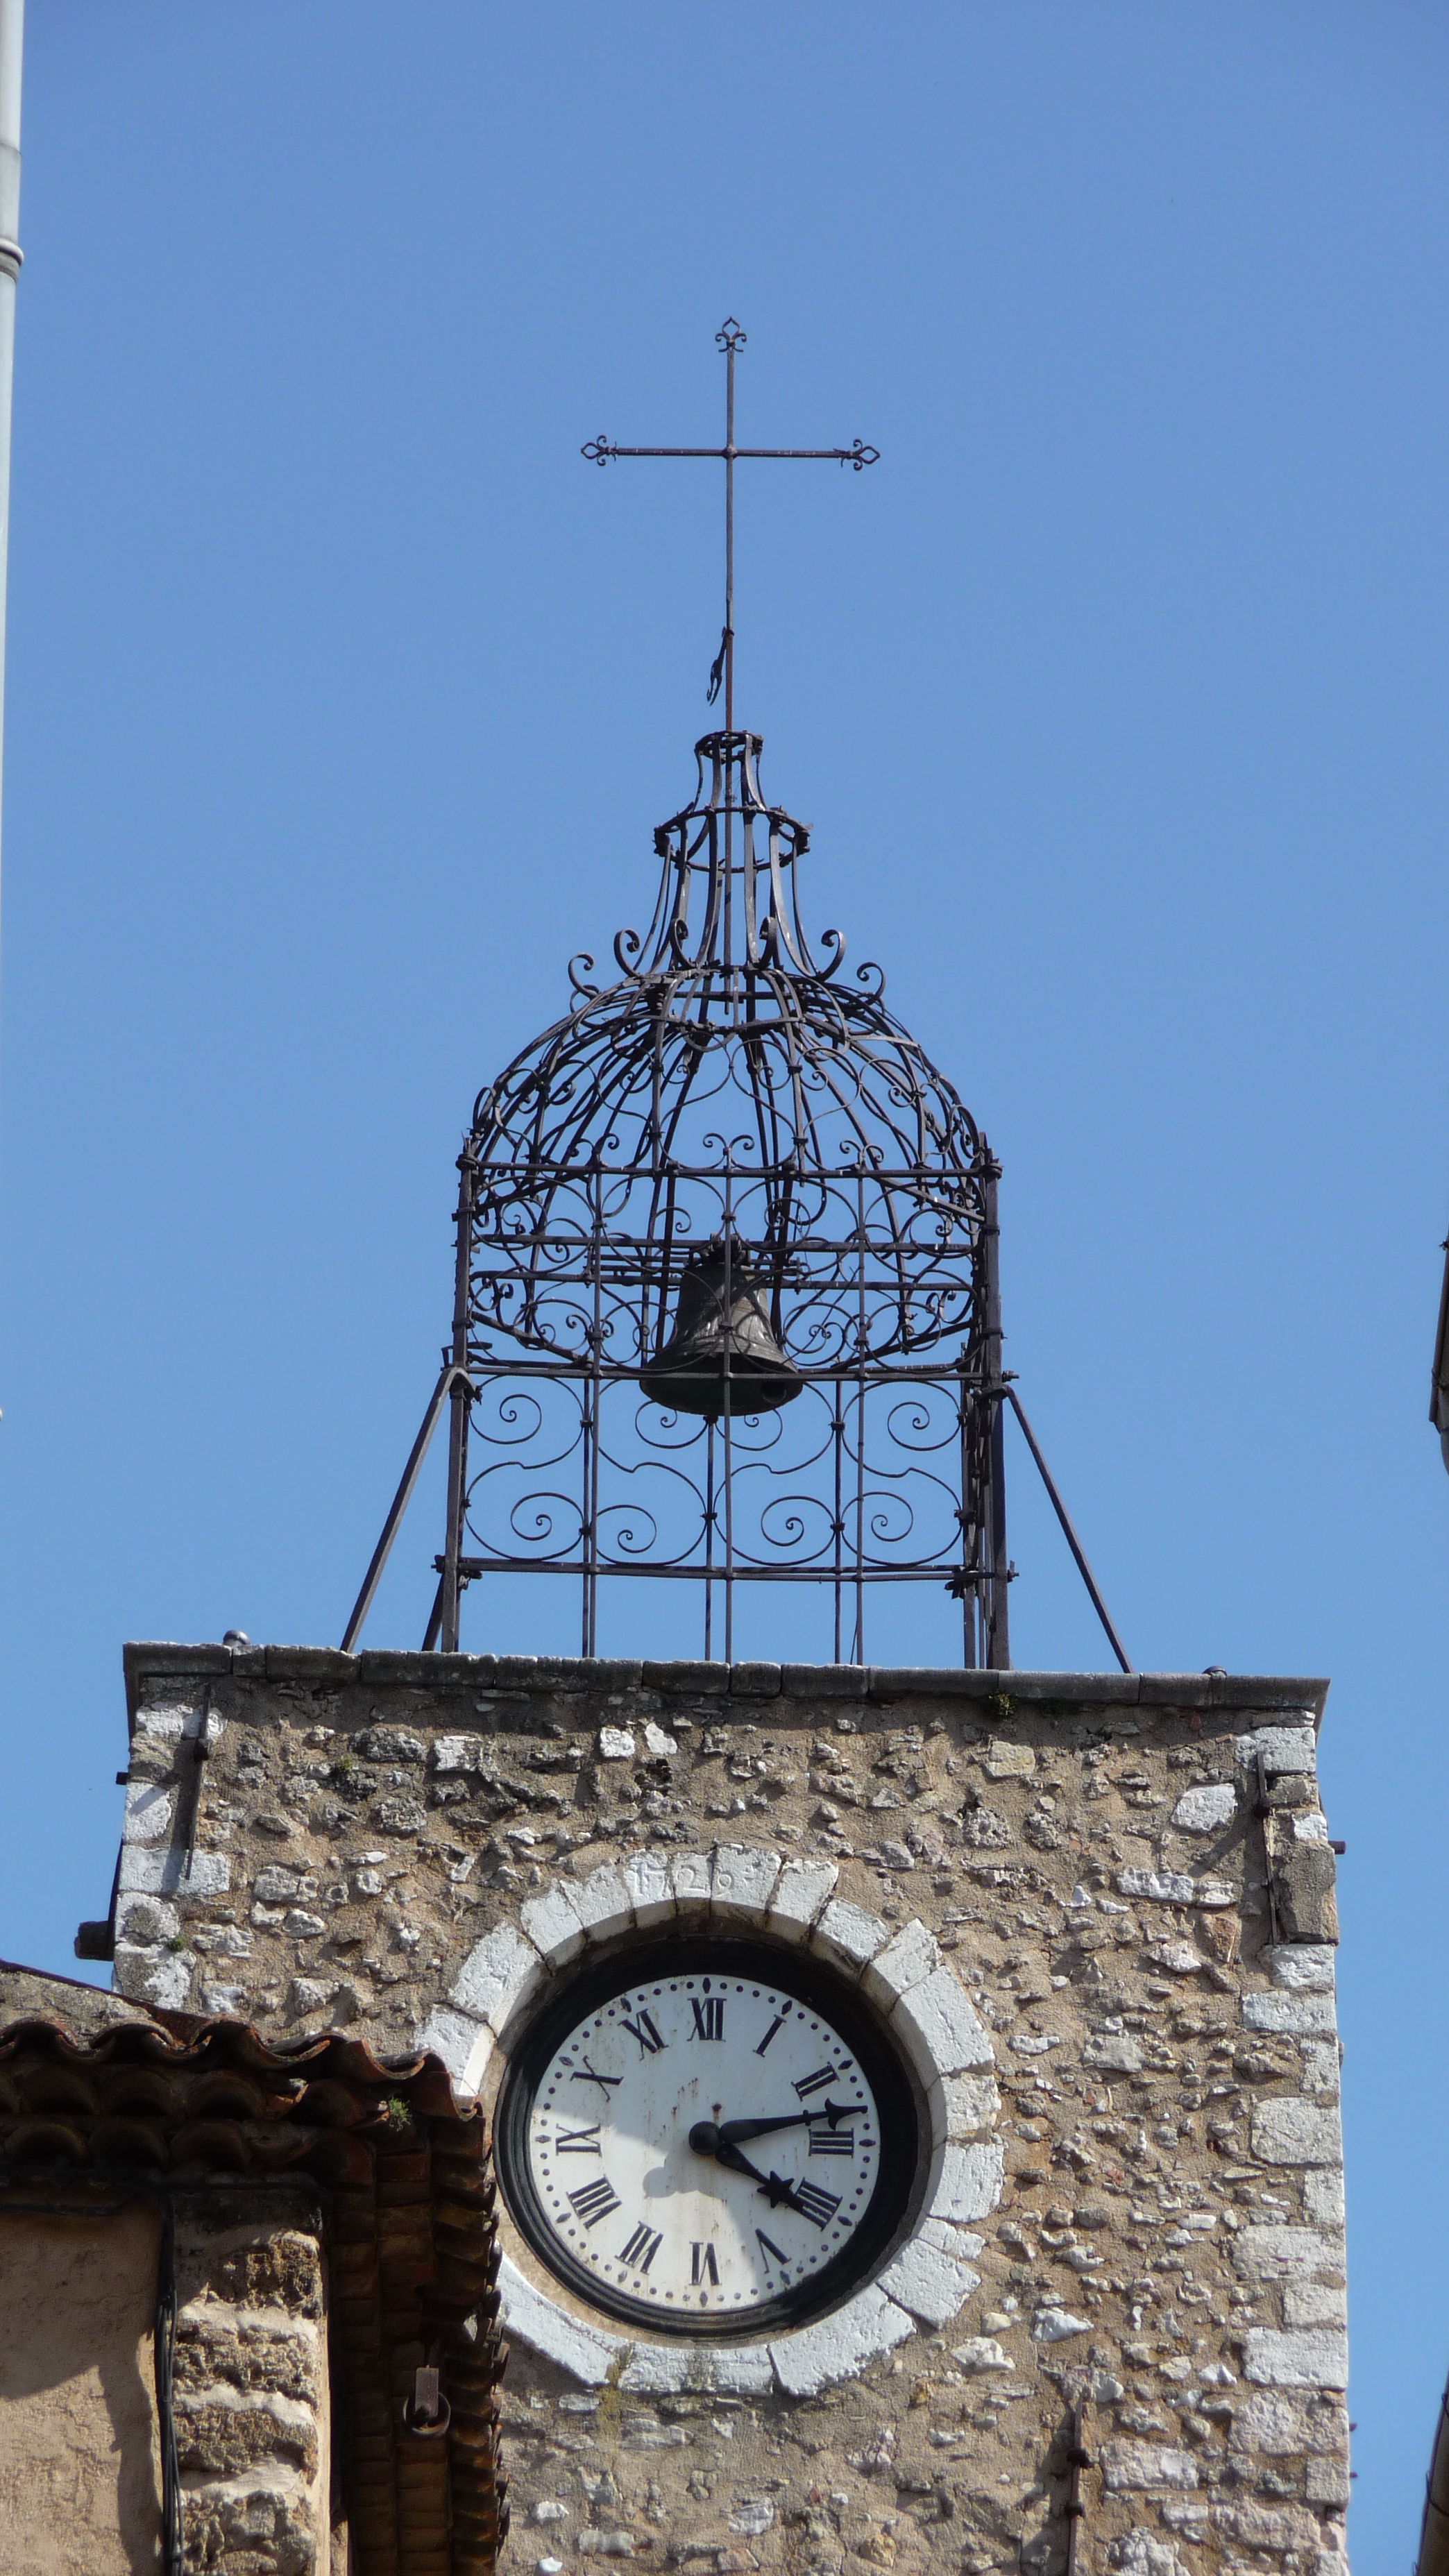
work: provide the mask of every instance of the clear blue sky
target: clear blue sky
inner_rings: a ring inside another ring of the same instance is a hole
[[[429,1386],[449,1315],[453,1155],[476,1086],[563,1003],[565,958],[646,909],[653,824],[684,800],[719,621],[717,496],[706,468],[587,468],[581,440],[715,436],[723,314],[745,321],[740,431],[781,444],[875,440],[872,475],[758,467],[741,494],[739,713],[765,734],[768,790],[813,823],[811,914],[887,965],[890,998],[953,1075],[1001,1154],[1008,1354],[1138,1664],[1332,1675],[1323,1755],[1342,1869],[1360,2576],[1407,2567],[1449,2339],[1444,1729],[1449,1488],[1425,1411],[1449,1182],[1445,674],[1449,17],[1420,0],[975,0],[975,5],[488,8],[31,0],[27,47],[5,809],[0,1952],[67,1969],[75,1921],[104,1911],[115,1853],[125,1637],[336,1640]],[[1049,1522],[1017,1476],[1013,1629],[1021,1663],[1097,1666],[1102,1646]],[[368,1636],[419,1641],[438,1522],[430,1486]],[[466,1645],[567,1642],[538,1588],[467,1608]]]

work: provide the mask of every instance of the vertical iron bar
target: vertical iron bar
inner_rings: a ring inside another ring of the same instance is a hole
[[[838,1666],[842,1660],[843,1553],[844,1522],[843,1517],[843,1446],[844,1424],[842,1384],[837,1376],[833,1389],[834,1512],[834,1662]]]
[[[864,1475],[867,1328],[866,1323],[866,1230],[863,1169],[857,1172],[857,1282],[858,1288],[856,1426],[856,1603],[853,1663],[864,1665]]]
[[[958,1384],[958,1405],[960,1436],[960,1516],[962,1563],[963,1653],[965,1669],[973,1669],[976,1663],[976,1590],[969,1580],[971,1548],[969,1538],[971,1515],[970,1429],[972,1414],[972,1403],[964,1366]]]
[[[989,1617],[985,1660],[990,1670],[1010,1670],[1004,1453],[1004,1412],[1002,1390],[1002,1333],[999,1270],[999,1229],[997,1195],[1000,1168],[982,1141],[985,1158],[982,1251],[984,1322],[984,1360],[988,1410],[990,1529],[989,1574]]]
[[[726,468],[726,587],[724,647],[725,651],[725,727],[727,735],[733,733],[733,583],[734,487],[735,338],[731,333],[727,348],[727,420],[725,458]]]
[[[715,1508],[715,1425],[712,1419],[706,1421],[705,1559],[704,1604],[704,1655],[706,1661],[712,1660],[713,1556]]]
[[[728,1666],[733,1660],[733,1557],[732,1426],[731,1398],[732,1394],[731,1354],[733,1290],[732,1284],[733,1214],[732,1191],[732,1150],[726,1146],[725,1157],[724,1262],[724,1302],[725,1324],[723,1349],[725,1560],[725,1661]]]
[[[590,1338],[590,1370],[587,1395],[588,1425],[584,1446],[584,1583],[583,1653],[586,1659],[597,1655],[597,1611],[599,1568],[597,1535],[602,1392],[601,1361],[602,1310],[599,1249],[602,1224],[601,1178],[596,1166],[590,1182],[593,1200],[590,1261],[593,1278],[593,1308]]]
[[[470,1146],[459,1159],[460,1187],[456,1222],[455,1299],[451,1361],[457,1373],[453,1383],[449,1446],[447,1514],[442,1614],[442,1652],[458,1652],[460,1591],[459,1568],[466,1497],[468,1431],[473,1390],[467,1376],[472,1221],[476,1167]]]
[[[1079,2560],[1079,2531],[1085,2508],[1081,2499],[1081,2471],[1094,2465],[1084,2446],[1084,2404],[1079,2400],[1072,2405],[1070,2439],[1067,2456],[1070,2473],[1069,2493],[1065,2510],[1068,2528],[1067,2537],[1066,2576],[1078,2576]]]

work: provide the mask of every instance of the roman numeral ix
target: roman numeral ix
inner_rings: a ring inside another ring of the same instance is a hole
[[[576,2130],[558,2130],[554,2143],[558,2153],[601,2154],[599,2124],[595,2123]]]
[[[688,2035],[690,2039],[722,2041],[724,2036],[724,1998],[708,1998],[701,2000],[692,1998],[693,2028]]]
[[[569,2193],[569,2202],[586,2228],[591,2228],[621,2205],[608,2179],[601,2176]]]

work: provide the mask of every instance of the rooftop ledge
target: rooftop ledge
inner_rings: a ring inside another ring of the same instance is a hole
[[[992,1716],[1003,1717],[1000,1701],[1226,1711],[1308,1710],[1320,1720],[1329,1686],[1325,1679],[1216,1673],[1104,1673],[971,1670],[960,1668],[656,1661],[633,1659],[473,1655],[381,1650],[349,1654],[317,1646],[130,1643],[123,1649],[128,1701],[132,1716],[148,1682],[210,1677],[333,1688],[392,1686],[436,1693],[622,1692],[637,1688],[664,1695],[717,1696],[757,1701],[779,1696],[894,1702],[912,1698],[996,1702]]]

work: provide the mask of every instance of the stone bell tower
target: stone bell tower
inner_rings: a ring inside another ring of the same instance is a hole
[[[881,972],[808,932],[800,884],[809,834],[761,789],[761,741],[732,722],[732,605],[726,604],[727,723],[698,744],[695,794],[654,836],[660,884],[648,930],[619,932],[610,981],[576,956],[567,1012],[478,1096],[461,1155],[452,1340],[342,1648],[133,1645],[126,1658],[132,1756],[113,1931],[116,1984],[154,2009],[247,2019],[275,2039],[338,2027],[379,2054],[420,2044],[488,2114],[499,2194],[513,2561],[540,2576],[582,2576],[602,2557],[724,2576],[1100,2571],[1342,2576],[1348,2477],[1333,1855],[1315,1781],[1323,1681],[1133,1672],[1054,1488],[1051,1495],[1114,1652],[1109,1673],[1023,1673],[1010,1661],[1004,1470],[1007,1409],[1046,1473],[1002,1356],[995,1159],[954,1087],[885,1005]],[[449,1416],[448,1511],[420,1650],[363,1650],[360,1633],[435,1426]],[[491,1654],[489,1588],[500,1577],[572,1588],[577,1658]],[[912,1603],[918,1662],[872,1664],[872,1610],[887,1583]],[[682,1598],[694,1605],[696,1658],[650,1660],[647,1647]],[[810,1616],[815,1661],[784,1661],[777,1639]]]

